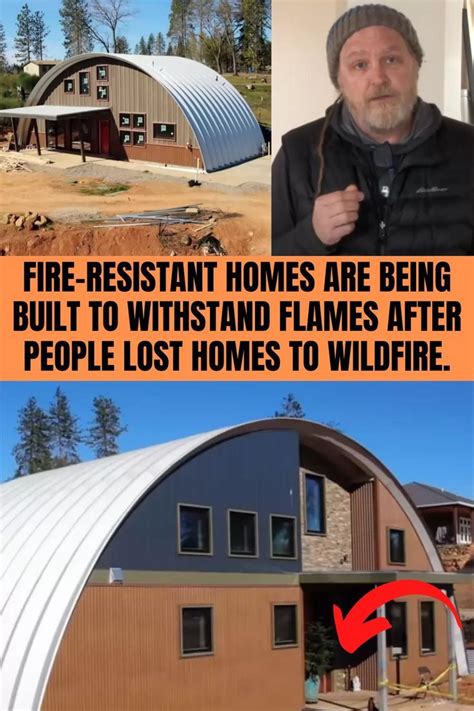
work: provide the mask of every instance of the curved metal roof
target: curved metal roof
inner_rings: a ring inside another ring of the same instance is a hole
[[[1,657],[3,667],[0,708],[11,711],[35,711],[40,708],[51,669],[64,632],[81,592],[101,553],[117,529],[135,505],[161,478],[171,473],[179,465],[209,446],[233,437],[261,430],[290,429],[297,431],[307,445],[347,457],[371,477],[376,477],[397,499],[404,512],[409,516],[434,570],[443,570],[437,551],[415,509],[398,482],[376,458],[351,439],[327,427],[303,420],[280,418],[272,418],[201,434],[131,452],[17,479],[0,486],[2,560],[1,607],[2,614]]]
[[[196,61],[179,57],[89,53],[72,57],[57,65],[44,75],[36,85],[31,93],[26,106],[30,106],[41,102],[50,85],[64,72],[72,69],[74,64],[81,63],[88,60],[101,59],[108,62],[112,58],[141,70],[165,87],[181,109],[191,125],[198,141],[206,171],[211,172],[260,156],[264,139],[258,123],[248,104],[234,87],[223,77],[208,67]]]

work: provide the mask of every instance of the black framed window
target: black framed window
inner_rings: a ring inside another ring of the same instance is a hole
[[[406,564],[405,551],[405,531],[403,530],[389,528],[388,533],[389,563],[398,564]]]
[[[133,114],[133,128],[138,129],[145,129],[146,127],[146,115],[144,114]]]
[[[184,505],[179,505],[179,552],[184,553],[211,554],[211,509],[207,507]]]
[[[298,645],[297,614],[297,604],[275,604],[273,607],[273,647],[294,646]]]
[[[132,143],[132,135],[131,131],[120,131],[120,141],[122,145],[131,145]]]
[[[422,601],[420,604],[421,630],[421,650],[422,654],[432,653],[435,652],[435,633],[434,610],[434,603],[429,601]]]
[[[407,656],[407,626],[406,603],[396,601],[388,603],[386,611],[388,620],[393,627],[387,631],[387,644],[394,650],[393,654],[399,654],[402,656]]]
[[[109,97],[109,89],[108,85],[101,85],[97,86],[97,100],[102,101],[108,101]]]
[[[119,127],[122,128],[131,128],[131,114],[129,113],[120,113],[119,116]]]
[[[305,474],[305,493],[306,515],[306,532],[322,534],[326,533],[325,512],[325,485],[323,477],[311,474]]]
[[[82,95],[90,95],[90,72],[79,72],[79,93]]]
[[[229,551],[230,555],[243,556],[251,556],[255,557],[257,554],[257,518],[256,513],[243,511],[229,510]]]
[[[212,607],[183,607],[181,610],[181,626],[182,638],[181,649],[182,655],[190,655],[209,654],[213,652],[213,612]]]
[[[146,133],[144,132],[134,131],[133,134],[133,144],[136,146],[144,146],[146,143]]]
[[[153,123],[153,135],[154,139],[175,140],[176,136],[176,125],[169,123]]]
[[[102,81],[107,81],[108,79],[108,67],[103,65],[99,65],[98,67],[97,65],[97,72],[96,74],[97,80]]]
[[[66,93],[74,93],[74,80],[72,79],[65,79],[63,83],[64,91]]]
[[[285,558],[296,558],[296,545],[295,518],[285,516],[271,515],[271,553],[272,557]]]

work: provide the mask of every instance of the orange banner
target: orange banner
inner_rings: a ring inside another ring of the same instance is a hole
[[[287,259],[261,258],[201,260],[194,259],[92,258],[11,258],[0,260],[2,331],[0,374],[2,380],[468,380],[474,379],[473,296],[474,260],[463,257],[444,259]]]

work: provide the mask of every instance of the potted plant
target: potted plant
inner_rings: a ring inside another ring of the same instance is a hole
[[[305,665],[306,669],[305,692],[305,699],[307,703],[316,703],[319,695],[320,683],[322,677],[330,667],[333,658],[336,645],[331,629],[320,622],[311,622],[306,625],[305,632]]]

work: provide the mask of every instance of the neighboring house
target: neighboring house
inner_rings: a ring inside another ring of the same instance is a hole
[[[27,64],[23,67],[23,71],[28,74],[32,76],[41,77],[47,72],[54,67],[60,63],[60,60],[32,60]]]
[[[180,57],[91,53],[74,56],[57,65],[38,82],[29,96],[26,106],[15,110],[3,110],[0,114],[18,122],[18,144],[22,146],[30,144],[34,131],[36,143],[53,150],[78,151],[120,159],[133,159],[204,169],[210,172],[236,165],[262,155],[263,136],[258,123],[247,102],[226,79],[201,63]]]
[[[317,619],[330,626],[334,602],[346,613],[364,593],[387,581],[415,578],[441,587],[452,597],[452,585],[467,576],[445,572],[431,538],[402,486],[375,456],[340,432],[305,420],[274,418],[227,428],[103,459],[17,479],[0,487],[4,523],[3,646],[2,709],[56,711],[87,709],[138,711],[223,711],[296,711],[304,706],[304,623]],[[395,647],[401,651],[401,684],[418,684],[417,666],[428,665],[436,676],[448,667],[448,618],[445,606],[431,599],[412,596],[392,602],[385,611],[393,627],[380,654],[387,659],[387,677],[396,679]],[[377,643],[374,637],[351,656],[338,647],[331,676],[334,689],[349,664],[366,689],[377,689]],[[461,634],[449,629],[461,675],[467,672],[466,656]]]

